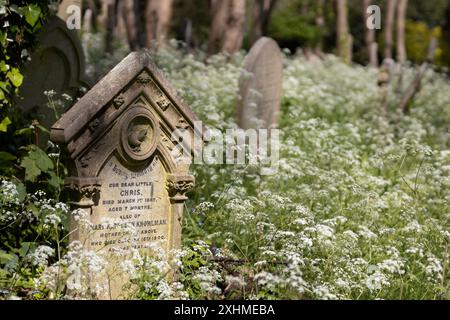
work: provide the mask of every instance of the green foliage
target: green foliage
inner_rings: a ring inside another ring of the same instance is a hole
[[[211,244],[216,256],[230,259],[225,268],[211,267],[220,274],[222,280],[213,282],[222,292],[219,298],[239,297],[272,299],[277,298],[364,299],[386,298],[391,299],[448,299],[449,281],[448,264],[448,203],[450,166],[449,149],[450,98],[447,78],[430,70],[424,79],[421,91],[415,98],[410,115],[398,120],[394,112],[386,119],[381,116],[375,71],[357,66],[349,67],[332,58],[322,61],[308,62],[302,59],[286,58],[284,62],[283,96],[280,120],[281,138],[281,157],[277,174],[273,176],[259,176],[257,168],[220,165],[194,165],[197,186],[184,217],[183,237],[187,250],[193,241],[202,239]],[[234,93],[240,73],[237,60],[227,64],[220,56],[212,57],[206,65],[197,61],[192,56],[184,57],[174,53],[160,52],[157,61],[197,114],[207,125],[222,129],[233,128]],[[397,105],[396,87],[400,81],[396,77],[390,85],[390,108],[394,111]],[[409,83],[416,73],[416,69],[404,68],[403,83]],[[194,269],[189,279],[200,273]],[[194,296],[198,294],[195,284],[192,291]]]
[[[332,9],[328,6],[321,6],[318,1],[302,0],[296,0],[294,1],[285,1],[275,10],[269,24],[268,34],[282,44],[283,47],[295,47],[299,46],[308,47],[314,47],[322,43],[324,37],[328,35],[333,28],[330,28],[327,22],[333,14]],[[316,18],[320,13],[323,17],[325,23],[323,27],[316,24]]]
[[[23,78],[20,69],[29,58],[29,53],[35,44],[36,34],[42,26],[49,13],[49,5],[53,2],[49,0],[17,0],[13,1],[7,0],[0,0],[0,25],[7,26],[0,31],[0,42],[1,46],[0,59],[0,119],[4,119],[7,112],[4,107],[11,106],[13,97],[18,94]]]
[[[35,277],[43,271],[43,267],[50,259],[54,259],[55,250],[50,247],[55,247],[58,257],[65,252],[67,238],[66,233],[68,226],[68,205],[46,198],[46,194],[41,191],[28,195],[24,185],[18,181],[13,182],[5,180],[0,180],[0,231],[0,277],[0,285],[4,290],[1,295],[5,294],[9,295],[11,292],[31,298],[31,293],[35,286]]]
[[[443,58],[442,41],[443,42],[442,32],[441,27],[429,28],[426,23],[422,22],[416,22],[408,20],[405,27],[405,39],[408,56],[408,59],[414,62],[419,64],[426,60],[431,37],[435,37],[438,41],[439,45],[435,53],[435,63],[438,65],[442,65],[444,63]]]
[[[25,169],[25,179],[32,182],[36,181],[36,178],[42,173],[48,173],[53,171],[54,166],[52,161],[44,151],[37,146],[31,145],[29,149],[28,155],[22,158],[21,162],[21,166]]]

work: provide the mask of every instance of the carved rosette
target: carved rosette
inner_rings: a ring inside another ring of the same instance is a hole
[[[195,183],[195,177],[191,175],[168,175],[167,182],[167,188],[169,195],[172,202],[182,202],[188,199],[185,194],[194,187]]]
[[[98,200],[101,185],[97,178],[85,178],[67,177],[65,183],[65,187],[70,190],[74,193],[73,199],[77,199],[77,201],[70,202],[78,207],[83,208],[88,208],[94,206]]]

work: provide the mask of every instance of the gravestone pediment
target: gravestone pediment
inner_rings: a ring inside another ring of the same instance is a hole
[[[72,240],[81,240],[88,249],[99,251],[112,250],[126,246],[144,250],[150,244],[156,242],[165,250],[177,248],[181,246],[181,224],[185,194],[194,184],[194,177],[188,173],[189,163],[179,160],[183,157],[187,156],[177,143],[183,144],[187,141],[193,147],[195,115],[176,94],[174,90],[151,60],[151,56],[146,51],[131,53],[103,78],[54,124],[51,130],[51,139],[55,142],[65,145],[70,158],[69,169],[70,175],[66,180],[66,186],[73,190],[72,194],[73,205],[87,211],[93,229],[87,235],[72,221]],[[131,224],[139,231],[135,243],[123,243],[120,233],[102,227],[107,219]],[[120,296],[120,280],[116,280],[110,299]],[[183,131],[183,141],[172,139],[172,133],[177,129]]]

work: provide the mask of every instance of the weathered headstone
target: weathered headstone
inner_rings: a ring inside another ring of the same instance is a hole
[[[89,214],[92,225],[92,232],[88,235],[83,233],[74,220],[72,224],[72,240],[81,240],[88,249],[106,251],[125,246],[119,233],[104,227],[102,223],[111,219],[125,223],[131,223],[138,231],[138,240],[132,247],[145,250],[147,244],[157,242],[166,250],[181,247],[181,223],[184,202],[187,198],[185,194],[194,184],[194,177],[188,173],[189,164],[178,161],[179,154],[173,151],[178,149],[177,141],[173,141],[172,134],[177,129],[183,130],[185,139],[194,139],[194,122],[197,116],[177,96],[175,91],[152,62],[150,55],[143,51],[131,53],[103,78],[55,123],[51,130],[51,140],[65,145],[70,158],[70,176],[66,181],[67,187],[73,190],[72,197],[75,206],[84,210]],[[112,298],[117,298],[120,293],[120,283],[114,286]]]
[[[282,91],[282,61],[281,52],[276,42],[270,38],[262,37],[253,45],[244,62],[244,70],[240,77],[239,86],[239,98],[237,108],[238,125],[243,129],[256,128],[254,129],[275,127],[277,123],[277,115],[280,109],[280,102]]]
[[[79,93],[81,87],[90,88],[90,83],[85,74],[85,60],[81,43],[76,30],[68,30],[64,21],[57,17],[53,17],[43,29],[40,33],[37,47],[31,57],[31,61],[25,65],[24,72],[24,81],[20,89],[20,96],[17,102],[18,107],[26,113],[34,113],[38,119],[48,128],[57,120],[53,110],[47,106],[48,98],[43,92],[52,90],[59,95],[66,93],[74,99]]]

